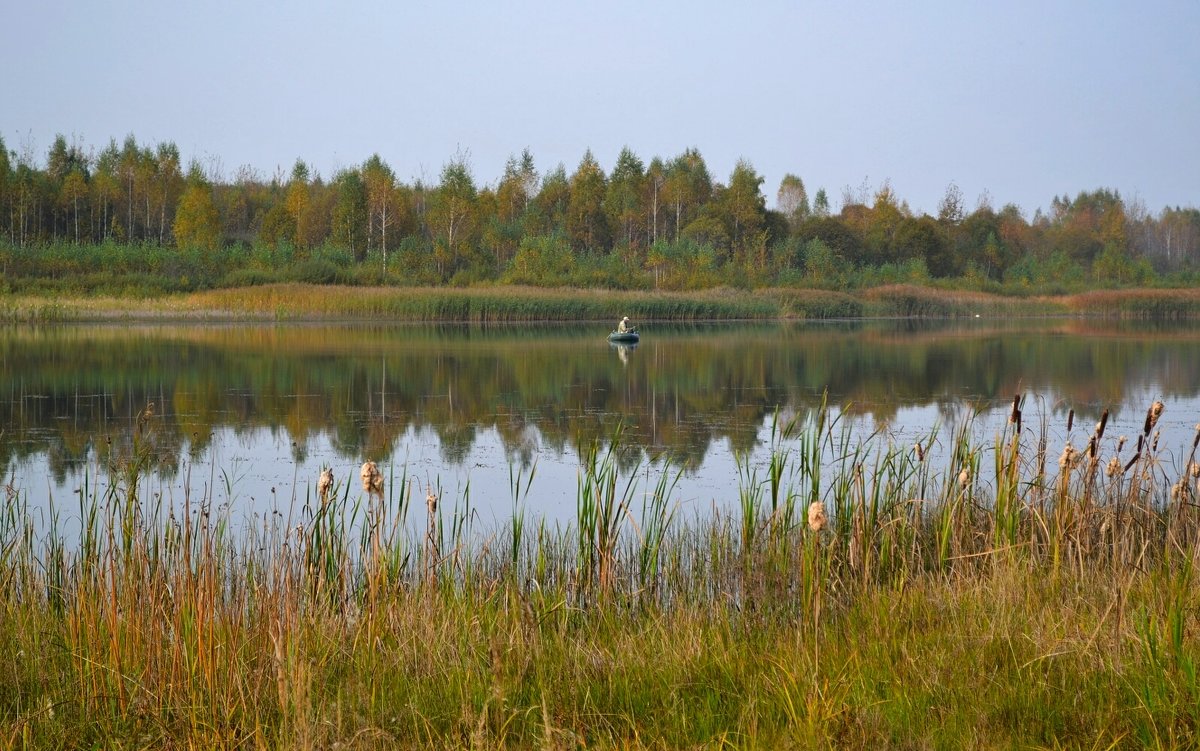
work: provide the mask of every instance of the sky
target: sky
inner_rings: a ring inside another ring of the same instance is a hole
[[[1108,187],[1156,212],[1165,206],[1200,206],[1200,2],[1193,0],[1129,2],[706,2],[702,0],[551,2],[82,2],[9,0],[0,25],[0,134],[8,148],[42,165],[56,133],[96,151],[132,133],[141,145],[169,141],[228,180],[245,164],[268,178],[302,159],[325,178],[378,152],[402,180],[436,182],[447,161],[464,154],[478,185],[496,184],[508,158],[528,147],[542,172],[562,163],[570,174],[589,148],[608,173],[625,145],[646,162],[697,147],[717,180],[725,181],[740,158],[758,170],[769,206],[785,173],[801,176],[811,195],[823,187],[836,210],[845,192],[872,195],[886,180],[913,211],[935,214],[949,183],[957,184],[971,209],[984,194],[996,208],[1013,202],[1029,217],[1057,196]]]

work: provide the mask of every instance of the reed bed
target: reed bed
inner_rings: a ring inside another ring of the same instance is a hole
[[[308,288],[302,285],[271,285],[237,290],[219,290],[193,295],[182,302],[188,306],[272,315],[282,319],[317,317],[361,317],[413,321],[457,321],[476,322],[610,320],[626,314],[640,320],[718,320],[779,318],[780,308],[773,300],[722,290],[690,294],[672,293],[654,294],[605,290],[555,289],[504,287],[465,289],[423,288]]]
[[[625,314],[636,320],[693,321],[798,319],[811,320],[882,317],[964,317],[977,315],[1061,315],[1071,311],[1058,299],[1026,299],[897,284],[853,293],[809,289],[771,288],[752,291],[724,288],[691,292],[659,292],[505,286],[462,288],[424,287],[358,287],[293,283],[279,283],[148,297],[37,296],[28,294],[0,296],[0,321],[31,322],[125,319],[230,319],[267,320],[360,319],[423,322],[500,322],[613,320]]]
[[[1151,405],[1139,436],[1108,436],[1104,418],[1092,429],[1066,432],[1081,445],[1048,446],[1046,425],[1028,425],[1018,396],[1006,427],[988,444],[975,443],[969,422],[900,447],[880,435],[857,437],[828,408],[773,423],[771,459],[764,468],[740,462],[736,500],[698,515],[680,512],[671,467],[624,469],[620,434],[584,453],[579,472],[575,521],[564,525],[526,517],[537,471],[511,473],[512,518],[497,527],[482,527],[468,497],[448,498],[397,470],[368,461],[359,474],[323,472],[302,504],[267,516],[242,518],[206,493],[165,500],[146,476],[156,420],[150,406],[135,421],[125,457],[91,471],[76,500],[40,516],[10,487],[0,524],[0,745],[7,747],[395,748],[400,747],[572,748],[787,747],[1189,747],[1200,730],[1195,568],[1200,534],[1195,441],[1175,462],[1157,440],[1162,404]]]
[[[961,289],[927,287],[913,284],[890,284],[863,290],[864,315],[880,317],[929,318],[953,318],[983,316],[1017,315],[1032,316],[1061,315],[1070,312],[1062,299],[1051,297],[1032,298],[1007,296]]]
[[[1075,312],[1092,315],[1105,315],[1139,319],[1168,320],[1191,319],[1200,315],[1200,291],[1193,289],[1135,289],[1131,290],[1099,290],[1075,295],[1067,299],[1068,307]]]

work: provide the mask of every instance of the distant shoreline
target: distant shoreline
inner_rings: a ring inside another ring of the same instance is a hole
[[[1069,295],[1018,297],[913,285],[889,285],[851,292],[789,288],[773,288],[748,291],[725,288],[687,293],[503,286],[462,288],[428,287],[356,287],[287,283],[176,294],[155,298],[70,296],[0,295],[0,321],[37,323],[107,321],[286,321],[383,320],[417,322],[521,322],[616,321],[626,314],[636,321],[820,320],[890,318],[948,318],[1079,315],[1155,319],[1190,319],[1200,317],[1200,290],[1147,288],[1095,291]]]

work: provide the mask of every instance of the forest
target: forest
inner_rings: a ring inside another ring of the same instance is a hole
[[[986,192],[971,205],[956,184],[949,184],[934,216],[914,212],[890,184],[845,186],[836,201],[823,186],[810,193],[801,176],[787,173],[774,193],[774,208],[768,208],[765,181],[745,159],[723,180],[712,174],[698,148],[647,162],[626,147],[608,172],[588,150],[570,173],[562,164],[542,169],[528,149],[510,157],[497,184],[477,184],[468,153],[447,160],[436,181],[403,182],[378,154],[325,180],[302,160],[270,177],[244,165],[228,180],[217,158],[184,164],[174,142],[139,143],[133,135],[98,150],[59,135],[42,160],[30,147],[10,151],[0,138],[0,291],[148,294],[293,281],[363,285],[457,285],[502,284],[680,290],[782,286],[845,289],[900,282],[929,283],[1014,294],[1067,292],[1100,287],[1192,285],[1200,276],[1200,209],[1175,206],[1154,211],[1105,187],[1056,197],[1029,218],[1013,203],[996,207]]]

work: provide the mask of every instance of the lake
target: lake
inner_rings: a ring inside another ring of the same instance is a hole
[[[950,322],[881,321],[803,324],[645,324],[637,347],[609,345],[604,324],[518,326],[317,324],[112,324],[0,328],[0,463],[4,485],[24,495],[34,508],[78,506],[78,495],[118,481],[108,470],[128,461],[137,445],[149,459],[148,493],[178,504],[186,493],[263,515],[312,496],[319,471],[327,465],[357,495],[359,465],[376,460],[394,488],[405,476],[414,494],[434,487],[444,498],[470,502],[484,522],[507,518],[512,506],[511,477],[534,474],[528,509],[551,519],[573,519],[580,451],[621,431],[621,465],[647,487],[666,463],[682,471],[675,494],[684,512],[736,506],[741,474],[760,471],[768,460],[773,419],[808,415],[825,400],[861,439],[879,430],[878,442],[909,446],[940,425],[938,446],[949,440],[950,426],[974,415],[972,430],[984,441],[1003,428],[1014,394],[1025,395],[1026,430],[1039,431],[1043,422],[1059,450],[1071,410],[1077,447],[1105,408],[1112,411],[1107,436],[1136,435],[1152,400],[1164,400],[1163,442],[1180,457],[1200,417],[1200,332],[1193,326],[1072,319],[1000,321],[976,319]]]

